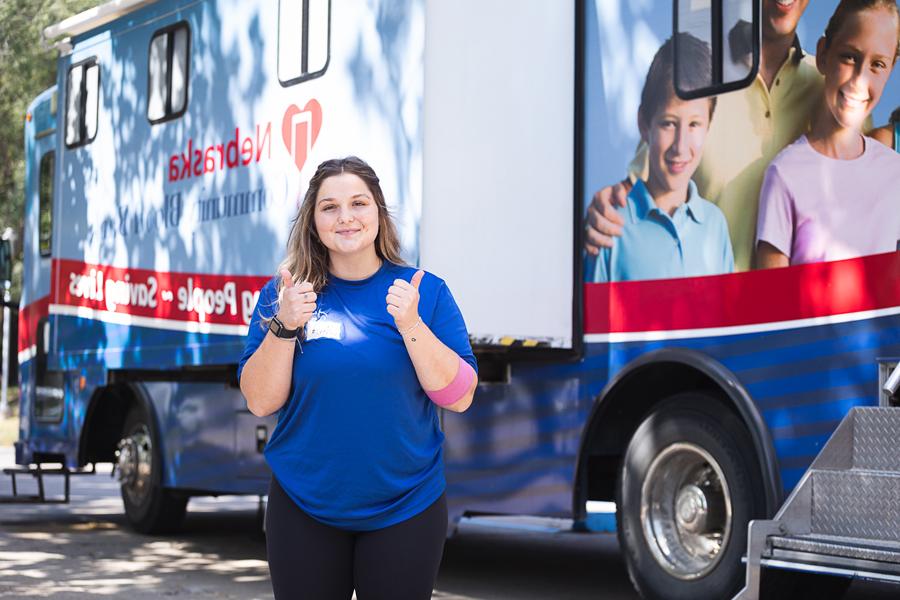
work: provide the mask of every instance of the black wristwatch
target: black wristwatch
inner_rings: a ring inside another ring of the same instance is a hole
[[[293,339],[297,337],[302,328],[288,329],[277,317],[273,317],[269,324],[269,330],[277,337],[284,339]]]

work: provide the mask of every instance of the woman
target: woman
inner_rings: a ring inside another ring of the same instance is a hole
[[[250,411],[259,417],[279,412],[277,425],[264,452],[273,473],[266,520],[268,558],[275,598],[350,598],[355,587],[361,599],[430,599],[446,536],[447,518],[440,431],[436,405],[462,413],[471,403],[477,383],[474,360],[463,319],[445,283],[437,277],[404,265],[399,256],[399,241],[375,172],[361,159],[352,157],[323,161],[312,178],[289,239],[287,258],[280,265],[279,274],[262,289],[237,374]]]
[[[841,0],[818,44],[816,61],[825,81],[821,104],[808,132],[780,153],[767,169],[760,197],[757,256],[758,266],[765,268],[846,259],[896,250],[900,234],[900,213],[897,209],[897,190],[900,186],[900,156],[862,133],[864,123],[878,103],[900,53],[900,10],[894,0]]]

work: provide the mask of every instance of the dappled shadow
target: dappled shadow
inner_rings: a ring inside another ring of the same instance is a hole
[[[66,598],[78,593],[89,594],[93,597],[157,598],[162,597],[207,597],[227,599],[272,598],[265,556],[265,546],[255,511],[242,512],[188,514],[183,533],[165,538],[137,535],[128,530],[122,513],[88,515],[68,513],[51,519],[38,519],[4,522],[0,539],[0,597],[20,598],[25,597]]]

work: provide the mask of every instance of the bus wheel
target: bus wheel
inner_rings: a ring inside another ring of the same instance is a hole
[[[149,415],[141,406],[135,405],[126,417],[121,439],[118,444],[116,453],[118,476],[127,519],[135,530],[142,533],[161,533],[174,531],[180,526],[186,511],[187,497],[174,494],[162,486],[162,459],[158,443],[159,437]]]
[[[748,433],[738,418],[722,407],[716,399],[702,394],[686,393],[669,399],[640,425],[629,443],[617,485],[617,505],[618,533],[631,580],[644,599],[665,600],[733,597],[745,580],[741,557],[746,548],[748,522],[764,514],[764,498],[760,473]]]

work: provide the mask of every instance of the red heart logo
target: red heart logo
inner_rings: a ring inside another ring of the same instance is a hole
[[[285,112],[282,124],[282,132],[283,140],[288,151],[291,155],[298,170],[302,169],[312,148],[316,141],[322,124],[322,110],[320,104],[314,99],[310,99],[302,110],[294,104],[290,105]]]

